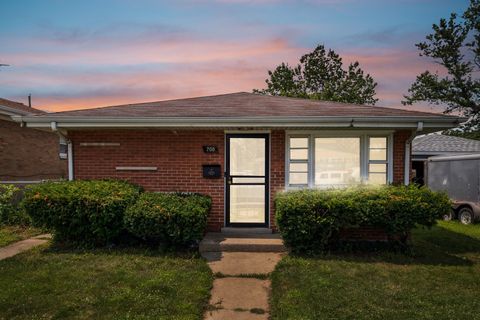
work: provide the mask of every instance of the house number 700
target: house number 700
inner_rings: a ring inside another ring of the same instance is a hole
[[[205,153],[214,153],[218,152],[218,150],[217,146],[206,145],[208,146],[203,146],[203,149]]]

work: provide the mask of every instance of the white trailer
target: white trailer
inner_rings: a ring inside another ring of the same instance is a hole
[[[427,166],[427,186],[434,191],[445,191],[454,202],[454,206],[450,215],[445,215],[444,220],[456,219],[465,224],[469,224],[474,222],[480,220],[480,154],[470,154],[468,155],[438,156],[428,158]]]

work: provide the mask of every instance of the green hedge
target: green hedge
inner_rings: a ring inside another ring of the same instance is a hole
[[[211,198],[197,194],[165,193],[144,193],[139,198],[135,204],[128,208],[125,214],[125,225],[128,231],[134,235],[142,239],[155,244],[163,243],[169,245],[187,245],[199,240],[203,237],[207,222],[207,216],[211,206]]]
[[[22,210],[18,209],[18,201],[15,200],[19,195],[20,189],[13,185],[9,184],[0,184],[0,225],[29,225],[31,221],[29,216]]]
[[[102,246],[116,240],[124,229],[123,218],[126,208],[136,200],[140,192],[140,188],[127,182],[110,180],[88,181],[79,180],[66,182],[49,182],[26,187],[22,205],[26,213],[30,215],[35,226],[47,228],[53,230],[56,239],[62,241],[83,246]]]
[[[307,190],[291,191],[278,194],[275,199],[276,215],[276,221],[285,243],[297,252],[313,252],[324,251],[337,243],[339,231],[344,228],[353,228],[363,226],[370,226],[383,228],[392,239],[405,239],[411,229],[418,225],[430,227],[444,214],[450,212],[451,204],[446,194],[431,191],[424,187],[410,186],[387,186],[385,187],[359,187],[347,189]]]

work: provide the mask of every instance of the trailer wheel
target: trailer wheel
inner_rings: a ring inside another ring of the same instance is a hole
[[[449,212],[444,214],[443,216],[443,220],[446,221],[450,221],[454,219],[455,215],[455,212],[452,208]]]
[[[461,223],[467,225],[473,223],[474,218],[474,214],[472,209],[469,207],[464,207],[460,209],[458,214],[458,218]]]

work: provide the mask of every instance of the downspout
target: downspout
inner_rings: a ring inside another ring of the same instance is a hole
[[[74,179],[73,170],[73,146],[72,141],[57,128],[57,124],[54,120],[51,123],[51,130],[56,133],[59,137],[63,138],[67,143],[67,151],[68,171],[68,180],[71,181]]]
[[[410,163],[411,145],[413,140],[418,134],[419,133],[423,131],[423,122],[418,122],[417,124],[417,128],[412,132],[411,136],[407,139],[405,143],[404,172],[404,184],[409,186],[410,182],[410,167],[411,169]]]

